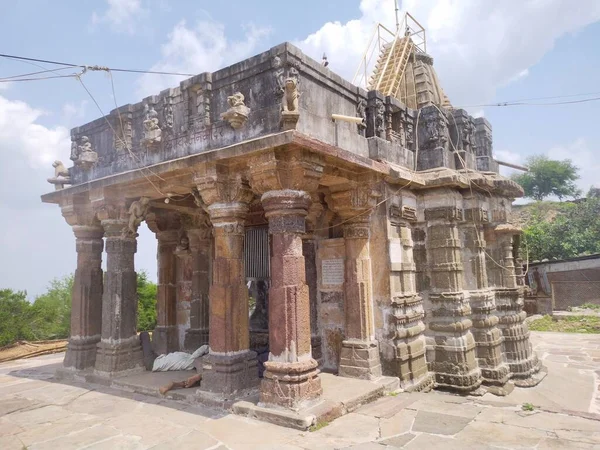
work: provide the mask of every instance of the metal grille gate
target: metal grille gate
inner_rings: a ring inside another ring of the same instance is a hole
[[[245,233],[245,274],[247,279],[268,279],[270,276],[270,252],[268,226],[261,226],[259,227],[247,227]]]

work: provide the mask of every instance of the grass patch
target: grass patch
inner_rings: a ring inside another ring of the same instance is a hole
[[[401,392],[397,391],[391,391],[393,392],[389,392],[385,395],[392,397],[395,397]]]
[[[533,321],[529,323],[529,329],[533,331],[542,331],[576,333],[600,334],[600,317],[590,316],[586,316],[554,317],[547,315],[542,318]]]
[[[322,422],[317,422],[317,424],[316,425],[312,425],[309,429],[309,432],[315,432],[328,425],[329,425],[329,422],[327,421],[320,421]]]
[[[524,403],[522,406],[522,410],[527,411],[533,411],[535,410],[535,406],[533,404],[529,403]]]
[[[586,303],[578,307],[581,309],[585,309],[597,311],[600,311],[600,304]]]

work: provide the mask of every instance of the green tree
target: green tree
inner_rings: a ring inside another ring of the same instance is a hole
[[[559,204],[556,216],[549,220],[544,214],[543,208],[535,208],[524,230],[526,246],[523,250],[528,252],[530,260],[555,259],[562,259],[587,254],[600,253],[600,197],[590,197],[584,202]]]
[[[156,325],[156,319],[157,285],[149,280],[146,272],[142,271],[138,272],[137,281],[138,305],[138,316],[137,325],[138,331],[150,331],[154,329]]]
[[[31,327],[31,318],[32,316],[31,305],[26,297],[26,292],[20,291],[16,292],[10,289],[0,289],[0,346],[4,346],[19,340],[29,340],[33,339],[33,335]]]
[[[55,279],[51,281],[48,291],[36,298],[32,306],[33,317],[32,322],[32,329],[36,338],[42,340],[67,338],[70,334],[71,297],[73,284],[73,274],[59,279]]]
[[[554,195],[560,200],[566,197],[577,197],[580,193],[574,182],[579,179],[578,168],[572,164],[571,160],[567,159],[562,161],[556,160],[551,160],[544,155],[528,157],[527,165],[529,172],[513,175],[512,179],[522,186],[525,192],[525,196],[535,200],[540,201],[549,196]]]

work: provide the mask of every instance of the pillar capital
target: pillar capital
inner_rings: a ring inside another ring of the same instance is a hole
[[[208,206],[208,211],[212,218],[210,207],[221,204],[247,204],[253,199],[253,194],[247,181],[243,178],[242,174],[226,167],[210,164],[195,175],[194,180],[203,202]]]
[[[343,220],[358,223],[368,222],[372,212],[377,205],[378,200],[382,194],[376,187],[372,179],[370,183],[367,179],[364,183],[352,182],[338,188],[331,192],[329,205]]]
[[[303,191],[287,189],[282,190],[270,191],[263,194],[261,200],[267,218],[269,222],[269,231],[271,234],[278,233],[299,233],[303,234],[305,231],[305,221],[311,202],[311,198],[309,194]]]
[[[322,157],[300,148],[272,149],[255,157],[249,169],[249,175],[250,183],[254,191],[261,195],[270,191],[293,190],[297,191],[316,192],[322,176],[324,163]]]

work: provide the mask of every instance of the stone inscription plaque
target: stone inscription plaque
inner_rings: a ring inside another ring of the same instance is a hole
[[[397,263],[402,263],[402,246],[400,241],[391,241],[389,245],[390,261],[392,264]]]
[[[322,285],[342,285],[344,282],[344,259],[323,259],[322,262]]]

